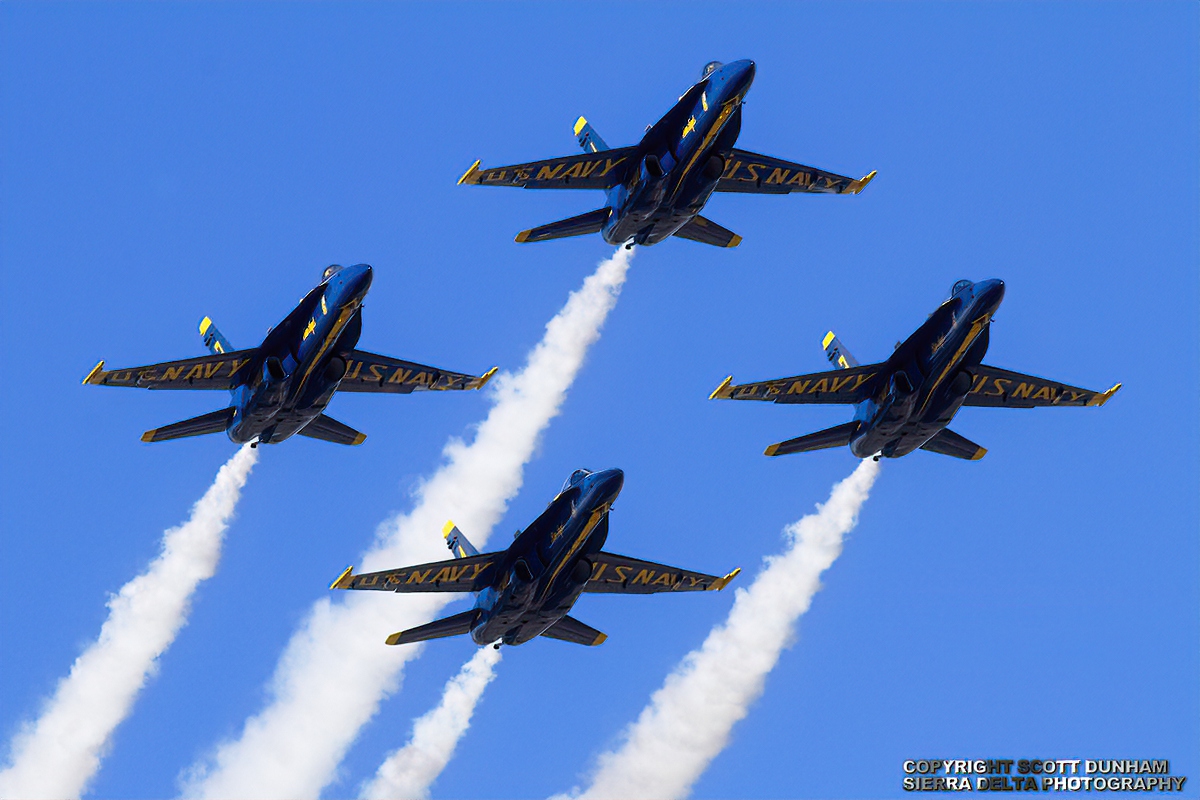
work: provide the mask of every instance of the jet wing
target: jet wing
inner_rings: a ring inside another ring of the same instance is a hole
[[[635,161],[637,147],[624,147],[593,153],[577,154],[521,164],[481,169],[477,160],[457,183],[462,184],[518,187],[532,189],[607,189],[622,182]]]
[[[503,553],[488,553],[473,556],[423,564],[396,569],[355,575],[348,567],[329,588],[333,589],[352,589],[406,592],[475,592],[490,584]]]
[[[175,390],[229,390],[245,382],[249,378],[250,365],[257,360],[258,348],[234,351],[144,366],[104,371],[104,362],[100,361],[84,379],[83,384]]]
[[[1120,382],[1105,392],[1097,392],[1037,377],[985,365],[974,368],[974,381],[963,405],[968,406],[1027,408],[1043,406],[1103,406],[1121,387]]]
[[[727,163],[726,169],[714,190],[721,192],[736,192],[784,194],[794,192],[821,193],[858,193],[876,176],[874,171],[858,180],[849,177],[772,157],[741,150],[734,149]]]
[[[740,568],[720,577],[686,570],[662,564],[604,552],[587,557],[593,562],[592,576],[584,588],[584,592],[641,594],[663,592],[721,590],[740,572]]]
[[[878,363],[754,383],[732,385],[730,376],[710,395],[710,399],[725,399],[770,401],[783,404],[855,404],[869,397],[875,388],[875,379],[884,365]]]
[[[347,370],[338,388],[343,392],[410,393],[416,390],[465,390],[482,388],[496,372],[496,367],[481,376],[462,374],[354,349],[347,357]]]

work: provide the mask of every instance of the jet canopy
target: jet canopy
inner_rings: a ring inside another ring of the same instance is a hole
[[[563,484],[560,494],[568,490],[582,481],[583,479],[592,474],[590,470],[584,469],[576,469]]]
[[[707,78],[717,69],[724,65],[722,62],[713,60],[704,65],[701,75],[701,79]]]
[[[953,297],[960,293],[960,292],[973,286],[973,281],[963,279],[955,282],[952,287],[950,294],[951,297]]]
[[[325,268],[322,275],[322,281],[327,280],[335,274],[343,269],[342,265],[333,264]]]

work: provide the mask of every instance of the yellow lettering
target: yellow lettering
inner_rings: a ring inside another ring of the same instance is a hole
[[[1019,399],[1028,398],[1035,385],[1022,382],[1012,391],[1012,397]]]
[[[998,378],[994,378],[993,381],[994,391],[985,392],[985,396],[1003,396],[1007,390],[1006,388],[1012,381],[1008,379]]]
[[[765,182],[767,184],[783,184],[785,180],[790,173],[790,169],[775,168]]]
[[[860,375],[855,377],[855,383],[853,387],[851,387],[851,391],[856,391],[863,383],[875,375],[872,373],[870,374],[866,374]]]
[[[152,369],[148,369],[140,372],[138,378],[139,382],[146,382],[159,380],[156,371]]]
[[[453,571],[451,567],[443,567],[434,575],[433,582],[435,583],[439,583],[452,580],[452,575]]]
[[[536,180],[553,180],[557,178],[565,166],[565,164],[557,164],[552,170],[550,166],[542,166],[537,175]]]
[[[586,178],[591,176],[600,166],[602,162],[599,160],[589,162],[579,162],[584,168],[581,174],[581,177]]]
[[[183,373],[183,366],[167,367],[163,372],[162,380],[167,381],[172,381],[177,379]]]
[[[831,385],[830,392],[838,392],[848,384],[853,378],[853,376],[847,376],[843,378],[835,377],[831,378]]]
[[[579,161],[574,164],[559,177],[565,179],[581,177],[585,162]]]
[[[803,381],[799,380],[794,381],[789,388],[787,394],[803,394],[811,382],[811,378]]]
[[[825,378],[820,378],[807,393],[822,393],[828,391],[828,380]]]
[[[473,567],[474,571],[471,577],[472,582],[473,581],[478,578],[481,572],[487,567],[491,565],[491,561],[473,565],[468,565]]]
[[[604,177],[614,168],[625,161],[627,157],[623,157],[614,161],[610,159],[605,159],[606,164],[604,170],[596,177]]]
[[[786,182],[786,185],[794,185],[805,186],[809,184],[809,174],[803,170],[798,170],[792,178]]]
[[[648,584],[649,585],[657,570],[653,570],[641,569],[630,585]]]
[[[196,378],[203,378],[203,365],[197,364],[192,367],[184,377],[184,380],[192,380]]]
[[[237,373],[245,364],[249,362],[248,358],[244,359],[232,359],[230,363],[231,365],[229,376],[231,377]]]
[[[353,380],[357,379],[363,362],[359,361],[349,361],[346,374],[343,380]]]
[[[506,170],[493,170],[488,172],[484,180],[486,182],[495,182],[504,181],[506,174]]]
[[[672,586],[675,582],[673,573],[664,572],[660,577],[653,582],[653,585],[659,585]]]
[[[223,360],[205,365],[204,374],[205,379],[209,379],[216,375],[219,370],[224,363]]]
[[[218,340],[213,343],[213,348],[215,352],[223,354],[225,352],[224,348]]]
[[[604,562],[600,562],[595,564],[593,569],[593,573],[590,580],[599,581],[603,574],[608,564]]]
[[[982,389],[986,383],[987,376],[983,374],[974,376],[972,388],[969,392],[969,394],[974,394],[982,390]]]
[[[404,383],[405,379],[411,374],[412,370],[406,370],[401,367],[397,367],[388,381],[388,383],[395,383],[400,384]]]
[[[1044,385],[1033,395],[1031,399],[1045,399],[1053,401],[1054,399],[1054,390],[1048,385]]]
[[[380,383],[384,382],[383,366],[378,364],[371,364],[369,367],[369,371],[373,380]]]
[[[632,568],[624,565],[619,565],[614,568],[617,575],[618,582],[624,583],[628,581],[628,574]]]
[[[531,174],[528,169],[515,169],[516,180],[522,182],[526,182],[530,180]]]
[[[412,583],[420,584],[424,582],[428,575],[432,572],[432,567],[422,572],[419,570],[412,570],[405,584],[414,584]]]
[[[742,162],[738,161],[734,161],[728,166],[724,175],[723,174],[721,180],[731,179],[736,174],[740,167]]]
[[[423,385],[432,383],[431,374],[427,372],[418,372],[409,379],[405,379],[405,383],[412,384]]]
[[[739,180],[756,182],[760,180],[760,177],[758,173],[758,169],[765,169],[768,167],[763,164],[747,164],[746,169],[750,174],[750,178],[742,178]]]

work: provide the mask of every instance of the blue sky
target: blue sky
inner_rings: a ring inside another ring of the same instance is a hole
[[[845,449],[767,460],[764,445],[848,420],[848,410],[707,402],[719,380],[773,378],[825,368],[819,339],[831,326],[861,361],[882,360],[943,298],[956,278],[1004,278],[1008,292],[993,329],[987,362],[1096,389],[1126,386],[1104,409],[964,410],[953,428],[990,449],[978,464],[921,453],[886,464],[856,528],[754,709],[696,787],[696,797],[893,796],[907,757],[1171,758],[1173,773],[1200,780],[1200,499],[1199,18],[1195,4],[574,4],[32,5],[0,5],[0,259],[6,279],[3,501],[0,728],[6,742],[100,629],[107,598],[155,555],[162,530],[183,520],[235,446],[218,436],[146,446],[141,431],[222,406],[225,394],[111,391],[78,384],[98,358],[129,366],[203,353],[195,322],[209,314],[236,346],[253,346],[333,262],[374,264],[362,347],[462,371],[518,366],[566,297],[613,250],[598,237],[517,246],[516,231],[599,207],[602,195],[456,187],[470,162],[507,163],[574,152],[571,123],[584,113],[611,145],[633,143],[713,59],[757,61],[739,146],[855,176],[880,171],[862,196],[716,196],[704,213],[745,238],[735,251],[673,241],[637,253],[626,288],[498,532],[527,525],[574,467],[622,467],[627,481],[612,522],[610,549],[711,571],[754,567],[856,462]],[[312,602],[439,462],[442,445],[486,414],[486,397],[462,395],[336,397],[329,413],[370,435],[359,449],[297,439],[264,451],[242,499],[217,575],[200,589],[188,624],[117,735],[91,794],[134,798],[172,796],[179,773],[259,709],[280,649]],[[729,609],[726,595],[583,599],[574,615],[610,635],[596,650],[539,642],[509,652],[434,796],[541,796],[574,786],[677,662]],[[351,795],[431,704],[474,647],[464,638],[430,645],[351,751],[329,796]]]

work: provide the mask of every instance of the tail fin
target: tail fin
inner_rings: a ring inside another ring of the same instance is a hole
[[[479,551],[473,546],[465,536],[452,521],[447,521],[443,531],[443,535],[446,540],[448,548],[453,552],[456,558],[464,558],[479,555]]]
[[[822,344],[828,359],[835,368],[846,369],[859,366],[859,363],[840,341],[833,331],[829,331],[824,338]]]
[[[201,321],[199,325],[199,331],[203,338],[205,344],[212,354],[220,354],[233,351],[234,349],[227,339],[220,333],[209,317],[205,316]]]
[[[569,616],[563,616],[559,621],[542,632],[541,636],[593,647],[602,643],[608,638],[605,634]]]
[[[742,237],[702,216],[696,215],[692,220],[675,232],[674,236],[715,246],[729,248],[736,247],[742,241]]]
[[[611,213],[611,208],[606,207],[574,217],[554,222],[531,229],[523,231],[516,236],[515,241],[519,243],[542,241],[588,234],[600,232]]]
[[[385,639],[387,645],[396,645],[417,642],[469,633],[477,619],[479,612],[477,608],[431,622],[421,626],[392,634]]]
[[[145,432],[140,439],[144,442],[157,442],[207,434],[224,432],[236,409],[232,406]]]
[[[602,139],[591,124],[581,115],[576,122],[574,128],[574,132],[577,138],[578,143],[585,152],[594,153],[611,149]]]
[[[366,435],[324,414],[321,414],[296,433],[303,436],[344,445],[360,445],[365,441]]]
[[[848,445],[859,426],[858,420],[847,423],[779,443],[770,445],[765,451],[766,456],[776,456],[810,451]]]
[[[925,443],[920,449],[935,453],[972,461],[981,459],[986,453],[986,449],[947,428],[943,429]]]

